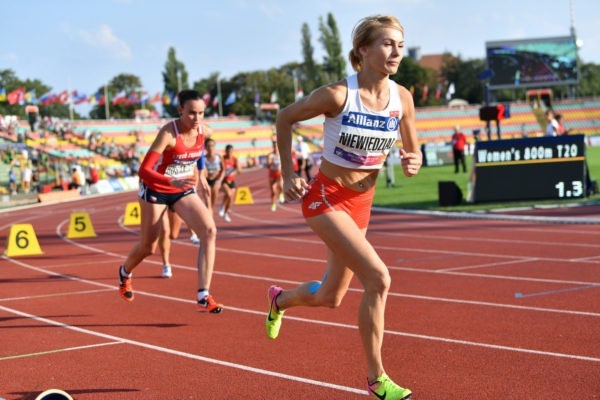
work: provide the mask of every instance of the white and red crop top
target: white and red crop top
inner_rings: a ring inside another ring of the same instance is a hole
[[[326,118],[324,124],[324,143],[323,158],[332,163],[344,167],[354,169],[381,169],[386,157],[398,138],[399,125],[402,114],[402,105],[396,82],[388,79],[390,95],[389,103],[383,111],[371,111],[362,104],[359,93],[357,75],[355,74],[346,78],[348,92],[345,105],[341,113],[333,118]]]

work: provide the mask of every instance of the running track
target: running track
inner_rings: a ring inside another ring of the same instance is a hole
[[[133,192],[84,199],[73,202],[16,209],[0,212],[0,235],[3,247],[12,223],[32,223],[44,255],[0,259],[0,397],[7,399],[32,399],[44,389],[60,388],[79,399],[366,399],[364,363],[356,323],[361,288],[355,280],[340,309],[297,309],[287,312],[279,339],[271,342],[264,333],[267,287],[274,282],[285,287],[322,276],[326,249],[304,223],[297,205],[283,205],[274,214],[269,209],[265,170],[242,174],[239,184],[250,186],[255,204],[234,206],[231,225],[218,218],[217,264],[211,292],[227,307],[221,315],[198,314],[194,304],[196,285],[195,258],[198,248],[190,243],[186,229],[173,247],[174,278],[160,279],[161,263],[158,254],[149,258],[134,273],[135,302],[126,304],[117,294],[117,267],[138,239],[138,229],[121,225],[126,202],[137,201]],[[551,399],[600,399],[600,225],[541,223],[523,220],[460,219],[426,215],[374,212],[368,236],[392,272],[392,286],[387,306],[384,360],[389,376],[413,390],[415,399]],[[72,240],[65,238],[72,211],[88,211],[98,237]]]

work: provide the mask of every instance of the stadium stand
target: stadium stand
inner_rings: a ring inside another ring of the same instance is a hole
[[[0,130],[0,137],[5,143],[37,150],[48,155],[52,159],[67,163],[75,162],[85,167],[94,164],[107,176],[125,176],[136,173],[135,167],[130,164],[131,160],[138,162],[143,158],[158,131],[169,120],[78,120],[68,124],[68,129],[53,128],[30,133],[26,121],[21,121],[10,129]],[[259,123],[247,117],[206,118],[213,131],[212,136],[216,142],[218,151],[223,151],[226,145],[233,144],[235,153],[243,166],[254,166],[272,150],[271,140],[274,134],[274,126],[270,123]],[[457,107],[429,107],[416,109],[416,129],[421,144],[429,142],[449,142],[455,125],[459,125],[472,142],[473,130],[481,130],[480,139],[487,140],[485,133],[485,123],[479,120],[479,105],[468,105]],[[554,100],[551,105],[557,113],[562,114],[565,128],[571,133],[581,133],[591,136],[600,134],[600,100],[595,98],[571,100]],[[501,138],[512,138],[543,135],[544,128],[536,118],[531,105],[523,101],[510,103],[510,118],[501,121]],[[296,125],[294,134],[303,136],[315,153],[321,150],[323,136],[322,127],[324,117],[320,116]],[[0,165],[0,184],[7,185],[8,165]],[[492,138],[496,139],[496,127],[492,124]]]
[[[418,137],[421,143],[432,142],[444,142],[449,141],[453,133],[453,127],[459,124],[463,132],[468,135],[478,128],[482,133],[479,138],[486,141],[485,128],[485,122],[479,121],[479,104],[455,108],[441,107],[426,107],[416,109],[416,126]],[[570,133],[583,133],[587,135],[600,134],[600,100],[590,99],[580,99],[576,100],[555,100],[552,105],[556,112],[562,114],[565,127]],[[531,106],[525,102],[511,102],[510,107],[510,118],[502,120],[500,124],[502,138],[514,138],[530,136],[542,136],[544,131],[532,110]],[[322,135],[323,116],[302,123],[298,129],[299,133],[319,140]],[[491,124],[492,138],[496,138],[496,126]]]

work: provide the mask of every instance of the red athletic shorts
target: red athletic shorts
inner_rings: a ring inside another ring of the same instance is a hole
[[[358,192],[342,186],[319,172],[315,178],[311,181],[309,191],[304,197],[302,203],[302,211],[305,218],[312,217],[333,211],[342,211],[348,214],[355,222],[360,229],[367,228],[369,222],[373,198],[375,190],[374,187],[365,192]]]
[[[269,179],[273,180],[277,180],[278,179],[282,176],[282,172],[279,170],[277,171],[269,170],[269,175],[268,173]]]

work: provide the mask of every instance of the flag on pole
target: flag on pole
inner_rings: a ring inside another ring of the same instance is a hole
[[[122,102],[125,102],[127,99],[126,92],[123,90],[118,93],[115,96],[112,100],[112,104],[113,106],[117,105]]]
[[[57,96],[50,92],[47,92],[47,93],[40,97],[39,101],[41,105],[47,105],[53,103],[56,97]]]
[[[5,88],[1,88],[0,91],[0,100],[1,102],[5,102],[7,101],[6,90]]]
[[[18,104],[21,105],[25,105],[26,101],[26,97],[27,93],[25,88],[23,87],[21,92],[19,93]]]
[[[38,103],[38,100],[36,94],[36,90],[34,89],[32,89],[25,94],[25,99],[27,103],[36,104]]]
[[[236,95],[235,91],[232,91],[225,101],[225,105],[228,106],[234,103],[235,103],[236,99]]]
[[[78,91],[76,90],[72,92],[73,104],[78,105],[89,101],[87,95],[83,93],[78,93]]]
[[[158,91],[151,99],[150,102],[152,104],[159,103],[163,100],[161,100],[161,95]]]
[[[139,100],[139,104],[148,104],[150,100],[150,96],[148,92],[147,91],[143,91]]]
[[[219,104],[219,95],[217,94],[214,98],[212,102],[212,106],[215,107]]]
[[[140,103],[140,100],[136,92],[133,92],[126,98],[125,105],[136,105]]]
[[[427,100],[428,96],[428,92],[429,88],[427,84],[425,84],[423,88],[422,95],[422,100],[423,102]]]
[[[271,94],[270,98],[270,102],[272,103],[276,103],[278,100],[278,94],[277,90],[274,90]]]
[[[169,92],[164,92],[162,98],[162,104],[165,105],[170,105],[172,101],[172,98]]]
[[[455,92],[455,86],[453,82],[452,81],[448,87],[446,94],[446,100],[450,100]]]
[[[210,104],[211,98],[210,91],[209,93],[208,91],[204,93],[202,98],[206,106],[208,106]]]
[[[435,97],[435,98],[439,100],[441,96],[441,83],[438,83],[436,90]]]
[[[25,96],[25,89],[26,88],[22,87],[14,90],[10,92],[7,96],[8,101],[10,105],[13,105],[19,103],[24,100]]]
[[[101,89],[93,95],[89,96],[88,102],[90,103],[88,104],[97,105],[95,104],[102,105],[104,104],[103,94],[101,93]],[[101,100],[103,101],[101,104]]]
[[[300,87],[299,87],[295,95],[295,99],[296,101],[304,97],[304,93],[302,88]]]
[[[55,103],[64,104],[68,103],[70,97],[68,91],[66,90],[62,91],[64,92],[59,93],[56,97],[54,101]]]

